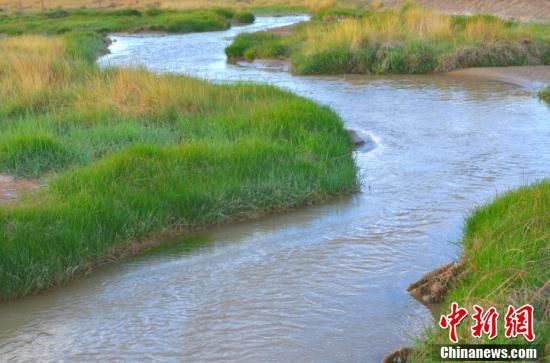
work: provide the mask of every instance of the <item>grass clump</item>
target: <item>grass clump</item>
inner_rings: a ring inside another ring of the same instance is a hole
[[[543,100],[550,103],[550,86],[546,86],[545,88],[541,89],[538,93],[538,97]]]
[[[283,37],[264,31],[263,32],[253,33],[245,33],[238,36],[235,40],[225,51],[227,56],[231,59],[244,58],[250,60],[257,58],[278,58],[288,56],[288,48],[281,41]]]
[[[233,18],[237,23],[244,24],[250,24],[254,22],[255,21],[255,17],[252,13],[244,11],[239,11],[237,12],[236,12]]]
[[[532,344],[543,344],[548,352],[548,339],[550,331],[546,289],[550,278],[548,264],[550,256],[550,179],[537,184],[521,188],[499,197],[493,202],[480,208],[467,220],[463,241],[464,248],[463,257],[466,272],[447,296],[443,307],[446,312],[451,302],[455,302],[472,312],[474,303],[485,307],[495,306],[500,315],[498,327],[498,336],[489,344],[524,344],[528,342],[521,337],[510,339],[505,338],[503,320],[508,304],[518,308],[525,304],[533,305],[535,313],[535,329],[536,339]],[[431,357],[431,344],[449,344],[448,332],[435,327],[427,333],[425,339],[420,342],[414,361],[429,361]],[[459,325],[458,336],[461,344],[490,343],[486,336],[483,340],[472,338],[469,323]]]
[[[63,144],[53,136],[46,133],[37,132],[27,134],[19,133],[8,135],[2,135],[0,143],[0,172],[17,176],[36,177],[48,171],[54,170],[63,167],[68,161],[69,155]]]
[[[521,24],[488,15],[462,16],[452,16],[421,8],[411,3],[399,10],[374,12],[351,9],[326,9],[319,12],[310,23],[297,27],[291,36],[274,38],[261,33],[241,35],[234,40],[235,47],[230,46],[227,53],[230,57],[253,58],[273,55],[263,49],[277,49],[273,54],[289,56],[294,74],[360,73],[424,73],[476,66],[503,66],[537,64],[550,64],[550,34],[548,24]]]
[[[54,10],[44,13],[25,13],[21,15],[0,15],[0,33],[14,35],[28,33],[62,34],[69,32],[97,32],[101,33],[114,32],[138,32],[152,30],[176,33],[211,31],[228,29],[232,22],[243,23],[254,23],[254,16],[251,12],[227,10],[226,12],[206,9],[181,11],[155,8],[150,8],[145,10],[131,9],[94,9]]]
[[[357,180],[350,139],[335,113],[308,100],[270,86],[248,84],[216,85],[184,76],[154,74],[143,69],[121,69],[99,70],[92,58],[101,45],[101,36],[88,33],[69,33],[62,36],[28,35],[0,38],[0,51],[5,56],[0,61],[0,97],[3,101],[0,109],[0,173],[41,178],[46,186],[13,204],[0,206],[0,300],[12,299],[61,283],[127,248],[129,243],[164,229],[181,229],[218,224],[324,200],[331,196],[356,190]]]

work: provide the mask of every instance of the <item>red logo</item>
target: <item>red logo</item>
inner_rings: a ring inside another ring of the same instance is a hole
[[[509,305],[505,318],[505,334],[506,338],[515,337],[519,335],[523,335],[527,340],[531,342],[535,339],[533,324],[533,316],[534,310],[532,306],[527,304],[528,305],[524,305],[516,310],[513,306]]]
[[[505,338],[513,338],[521,335],[531,343],[535,338],[534,327],[534,310],[531,305],[527,304],[517,309],[509,305],[505,317]],[[498,333],[498,322],[499,314],[495,307],[489,307],[486,311],[480,305],[473,305],[474,312],[472,316],[473,323],[471,327],[471,333],[474,338],[482,338],[484,334],[491,340],[497,337]],[[439,322],[441,328],[449,330],[449,338],[451,342],[458,343],[457,328],[464,319],[468,316],[468,311],[464,308],[460,307],[454,301],[451,305],[451,312],[446,315],[441,315]]]
[[[457,327],[461,322],[468,314],[467,310],[463,308],[459,308],[457,303],[453,302],[451,305],[451,313],[447,315],[442,315],[439,322],[440,327],[444,329],[449,329],[449,338],[452,342],[457,343],[458,341],[456,330]]]
[[[497,322],[499,315],[494,307],[489,308],[485,313],[483,308],[477,305],[474,305],[475,312],[472,316],[475,322],[471,329],[473,337],[477,338],[481,338],[483,334],[487,334],[490,340],[494,339],[497,335]]]

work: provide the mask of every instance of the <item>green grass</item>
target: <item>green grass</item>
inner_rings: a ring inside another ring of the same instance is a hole
[[[119,251],[128,248],[128,243],[167,229],[185,229],[214,225],[270,213],[324,200],[332,196],[357,190],[357,178],[350,139],[335,113],[308,100],[270,86],[250,84],[216,85],[184,76],[153,74],[143,69],[115,69],[99,71],[93,59],[102,46],[102,37],[97,34],[72,32],[59,36],[17,36],[0,39],[0,50],[5,55],[0,61],[0,82],[6,85],[0,92],[3,101],[0,108],[0,173],[23,177],[37,177],[47,185],[31,195],[23,196],[17,203],[0,206],[0,300],[12,299],[63,283]]]
[[[287,57],[290,61],[292,72],[297,74],[382,73],[403,73],[410,74],[435,72],[470,67],[550,64],[550,24],[522,24],[497,18],[489,15],[459,16],[444,15],[410,5],[397,11],[372,12],[353,9],[323,9],[316,14],[309,23],[296,27],[291,35],[284,37],[265,32],[239,35],[225,51],[229,58],[243,59]]]
[[[158,31],[174,33],[199,32],[228,29],[232,23],[254,23],[254,15],[249,12],[226,9],[196,10],[189,10],[183,11],[152,8],[143,10],[131,9],[119,9],[115,10],[97,9],[53,10],[43,14],[38,12],[19,15],[10,14],[0,15],[0,33],[12,35],[34,33],[59,34],[70,32],[80,32],[84,31],[105,33],[114,32],[131,32]]]
[[[257,33],[247,33],[239,35],[231,45],[225,49],[226,54],[230,59],[243,58],[250,60],[258,58],[279,58],[289,56],[288,46],[282,43],[282,37],[268,32],[259,32]]]
[[[543,100],[547,102],[550,102],[550,86],[546,86],[545,88],[541,89],[538,93],[538,97]]]
[[[448,311],[451,302],[455,302],[471,311],[474,303],[486,308],[494,305],[500,314],[499,334],[490,344],[513,344],[528,343],[521,337],[511,340],[504,337],[504,315],[509,304],[517,308],[528,303],[533,305],[535,310],[535,324],[536,344],[546,345],[546,353],[550,347],[548,338],[550,331],[547,301],[548,296],[543,287],[550,281],[550,272],[548,268],[550,261],[550,179],[537,184],[528,186],[499,197],[493,202],[478,209],[467,221],[463,241],[464,249],[463,253],[466,269],[466,273],[446,297],[443,306],[443,311]],[[438,327],[429,330],[419,345],[414,361],[430,361],[431,344],[449,344],[448,333]],[[465,322],[459,326],[459,340],[461,344],[488,342],[487,338],[483,340],[471,338],[469,330],[469,316]]]

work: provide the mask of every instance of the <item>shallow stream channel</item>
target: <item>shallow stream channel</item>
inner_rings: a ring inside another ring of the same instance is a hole
[[[91,361],[134,361],[154,359],[159,361],[312,362],[378,362],[392,349],[412,343],[433,320],[429,310],[405,292],[406,287],[437,266],[457,259],[460,254],[460,238],[465,217],[475,208],[507,190],[550,176],[550,108],[534,96],[534,90],[492,80],[444,74],[416,76],[293,76],[279,63],[228,64],[223,50],[237,34],[288,25],[308,19],[304,16],[258,17],[254,24],[218,32],[178,35],[111,35],[110,53],[97,60],[101,66],[143,66],[154,71],[186,74],[218,82],[252,81],[273,84],[333,108],[347,126],[369,142],[354,152],[362,180],[362,192],[321,205],[308,207],[280,215],[210,230],[171,241],[152,252],[102,267],[91,274],[62,287],[0,306],[0,358],[33,361],[56,360]]]

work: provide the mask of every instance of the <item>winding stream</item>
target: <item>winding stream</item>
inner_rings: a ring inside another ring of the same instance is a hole
[[[113,36],[112,52],[99,60],[100,65],[143,65],[155,71],[185,73],[219,82],[246,80],[271,83],[332,107],[348,126],[373,142],[355,153],[364,185],[361,193],[322,205],[300,209],[290,213],[213,230],[166,245],[151,253],[103,268],[62,288],[0,306],[0,356],[3,360],[111,360],[210,361],[377,362],[390,350],[411,342],[431,321],[430,312],[406,293],[405,287],[433,268],[456,258],[464,217],[471,209],[506,190],[550,175],[550,109],[527,90],[503,83],[442,75],[410,76],[377,76],[298,77],[273,67],[227,64],[223,49],[237,33],[290,24],[306,17],[259,17],[255,24],[220,32],[180,35]]]

